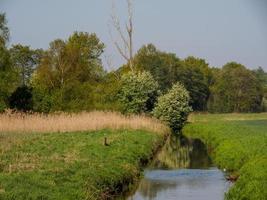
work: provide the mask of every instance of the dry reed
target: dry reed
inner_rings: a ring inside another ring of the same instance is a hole
[[[119,113],[113,112],[107,112],[96,111],[92,112],[85,112],[74,114],[61,113],[45,115],[43,114],[28,114],[7,112],[3,114],[0,114],[0,133],[40,133],[63,132],[86,131],[92,131],[104,129],[110,129],[114,130],[123,129],[135,129],[133,130],[141,129],[150,131],[158,133],[166,133],[168,130],[168,128],[157,120],[149,117],[143,116],[125,116]]]

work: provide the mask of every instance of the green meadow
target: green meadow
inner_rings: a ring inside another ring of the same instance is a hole
[[[198,138],[202,140],[208,145],[210,153],[216,165],[222,169],[226,169],[230,173],[230,177],[238,178],[231,189],[226,195],[226,199],[237,200],[266,200],[267,194],[267,117],[267,113],[262,113],[260,114],[195,114],[190,116],[190,122],[183,128],[183,134],[189,137]]]
[[[156,150],[161,146],[164,141],[165,136],[162,134],[144,131],[116,130],[118,131],[103,130],[92,132],[53,133],[41,134],[29,134],[18,139],[8,147],[8,139],[5,145],[1,144],[0,165],[0,200],[48,200],[64,200],[105,199],[109,199],[129,190],[139,177],[141,172],[141,168],[152,158]],[[107,137],[107,146],[103,143]]]

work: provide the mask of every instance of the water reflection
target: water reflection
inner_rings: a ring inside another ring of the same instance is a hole
[[[207,153],[207,151],[206,146],[199,140],[194,140],[185,138],[187,137],[179,136],[181,137],[172,136],[167,140],[165,145],[162,150],[156,157],[152,164],[151,168],[170,169],[188,168],[195,169],[203,169],[207,168],[211,166],[211,161]]]
[[[145,176],[141,182],[135,194],[128,198],[130,200],[153,200],[157,199],[162,200],[162,199],[167,200],[177,199],[186,200],[215,200],[223,200],[224,194],[229,187],[229,183],[226,181],[222,172],[216,168],[212,166],[211,160],[207,154],[206,146],[199,140],[193,140],[182,137],[176,137],[174,136],[169,138],[162,150],[156,157],[152,164],[145,172]]]

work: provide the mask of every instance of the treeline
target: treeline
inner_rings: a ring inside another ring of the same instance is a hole
[[[62,111],[101,110],[113,110],[124,111],[122,101],[131,101],[134,95],[122,96],[124,76],[131,70],[127,64],[117,70],[108,72],[103,67],[101,59],[105,46],[96,35],[83,32],[75,32],[66,40],[57,39],[51,42],[48,50],[38,49],[32,49],[31,47],[18,44],[8,48],[9,32],[4,14],[0,14],[0,112],[8,108],[25,111],[46,112]],[[137,52],[132,61],[135,72],[146,72],[151,75],[155,82],[150,86],[156,85],[155,97],[166,93],[175,83],[180,82],[188,90],[190,97],[190,104],[194,111],[227,112],[254,112],[267,111],[267,73],[261,68],[250,70],[240,64],[233,62],[228,63],[221,68],[211,67],[204,59],[196,58],[191,56],[185,59],[180,59],[175,54],[159,51],[154,45],[150,44],[144,46]],[[144,87],[136,82],[137,88]],[[150,111],[148,104],[148,108],[138,110]],[[137,90],[132,90],[130,94],[134,94]]]

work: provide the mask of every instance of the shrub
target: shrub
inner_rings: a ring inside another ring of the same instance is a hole
[[[35,86],[33,89],[33,111],[37,112],[48,113],[51,111],[52,103],[52,96],[49,92],[49,91],[39,86]]]
[[[156,106],[153,111],[154,116],[167,123],[173,131],[173,132],[177,132],[180,131],[184,124],[187,119],[188,115],[191,110],[191,108],[189,105],[189,95],[188,91],[184,88],[184,86],[179,83],[177,83],[173,85],[173,86],[169,91],[168,93],[164,95],[159,97],[158,102]]]
[[[122,76],[121,85],[121,87],[119,93],[119,101],[120,101],[122,105],[122,109],[124,113],[133,113],[137,114],[139,113],[152,111],[153,108],[157,98],[159,94],[159,86],[157,82],[153,79],[152,75],[148,72],[139,72],[137,73],[131,72],[128,73]]]
[[[11,109],[16,109],[22,111],[27,111],[32,110],[33,106],[32,93],[32,89],[26,86],[23,86],[19,87],[13,92],[9,98],[9,105]]]

